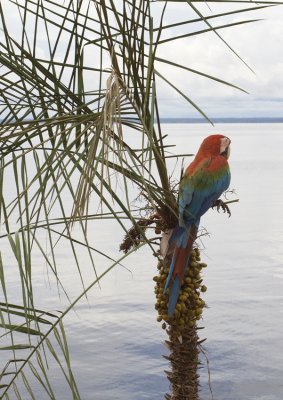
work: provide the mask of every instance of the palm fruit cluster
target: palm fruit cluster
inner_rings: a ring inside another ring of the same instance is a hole
[[[185,328],[194,328],[197,322],[201,317],[205,303],[201,298],[201,294],[207,290],[206,286],[202,284],[201,270],[207,266],[207,265],[201,261],[199,248],[194,248],[191,254],[188,266],[187,266],[183,284],[181,288],[178,301],[172,318],[168,316],[168,305],[170,286],[169,286],[164,294],[163,292],[166,280],[169,272],[170,260],[168,259],[163,260],[158,263],[158,270],[159,274],[152,279],[156,282],[155,289],[156,299],[157,299],[155,307],[158,312],[157,321],[162,323],[162,328],[166,329],[172,340],[179,338],[182,334]]]

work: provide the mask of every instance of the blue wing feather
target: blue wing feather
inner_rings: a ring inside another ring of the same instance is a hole
[[[216,178],[208,171],[202,170],[194,175],[187,177],[185,177],[180,188],[179,209],[179,225],[188,227],[202,216],[211,206],[214,201],[218,199],[225,190],[229,187],[230,181],[230,173],[228,169],[220,178]]]

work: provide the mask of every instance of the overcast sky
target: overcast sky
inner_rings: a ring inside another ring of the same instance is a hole
[[[265,18],[262,21],[221,30],[218,32],[248,64],[255,73],[251,72],[229,49],[215,34],[211,33],[179,40],[160,46],[160,54],[168,57],[173,61],[215,76],[239,86],[248,91],[248,95],[234,89],[195,75],[189,72],[177,70],[176,68],[161,65],[160,69],[172,82],[195,102],[211,117],[283,117],[283,6],[270,7],[272,8],[237,15],[229,18],[229,22],[244,19]],[[200,117],[192,108],[187,106],[186,101],[163,84],[160,90],[161,102],[163,114],[178,117]],[[228,9],[211,4],[213,13]],[[165,19],[168,24],[175,17],[171,13],[165,15]],[[217,19],[213,22],[214,26],[223,24],[227,20]],[[178,12],[178,19],[182,13]],[[210,15],[207,9],[205,14]],[[185,7],[183,16],[185,20]]]
[[[221,35],[256,73],[251,72],[214,33],[210,33],[173,41],[159,46],[158,56],[220,78],[241,87],[250,93],[248,95],[237,90],[209,80],[186,71],[162,64],[157,64],[158,70],[177,87],[195,102],[209,117],[283,117],[283,6],[278,6],[242,14],[236,14],[225,19],[221,18],[210,20],[214,26],[245,19],[264,18],[262,21],[220,30]],[[159,80],[158,93],[161,112],[162,117],[201,117],[178,93]],[[189,5],[177,2],[170,3],[165,14],[164,25],[196,17],[195,13],[190,9]],[[195,3],[200,10],[206,15],[222,12],[239,8],[238,4],[227,5],[223,4],[210,3],[211,12],[206,4]],[[16,16],[15,7],[7,0],[2,0],[1,4],[7,12],[11,20],[11,29],[17,29]],[[203,23],[198,25],[183,25],[178,32],[183,34],[195,29],[203,29],[207,26]],[[41,48],[37,50],[38,54],[44,56],[47,41],[43,35]],[[167,29],[161,39],[174,35],[177,31]],[[161,7],[160,3],[156,3],[156,8]],[[248,8],[248,3],[243,6]],[[18,1],[23,4],[23,0]]]

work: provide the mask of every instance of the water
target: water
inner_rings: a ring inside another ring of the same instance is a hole
[[[211,235],[202,239],[202,259],[209,264],[203,275],[208,289],[204,296],[209,308],[205,310],[201,325],[206,328],[200,332],[201,338],[206,338],[205,347],[209,360],[213,395],[215,400],[282,400],[283,396],[283,343],[282,339],[283,319],[283,211],[282,203],[283,187],[283,124],[219,124],[215,130],[204,124],[164,124],[164,132],[175,139],[177,153],[195,152],[203,137],[216,132],[226,134],[233,141],[230,162],[232,177],[231,188],[235,188],[240,202],[231,205],[232,218],[212,210],[203,217],[201,223]],[[167,361],[161,357],[167,352],[163,344],[167,336],[156,321],[155,302],[152,277],[156,271],[156,262],[150,250],[144,249],[123,262],[131,272],[120,266],[115,267],[101,282],[101,290],[96,287],[91,290],[87,299],[81,300],[74,311],[66,316],[65,323],[73,370],[82,399],[120,400],[161,399],[168,390],[168,382],[163,372],[168,366]],[[58,300],[57,289],[50,289],[45,266],[35,265],[34,277],[36,284],[35,295],[40,306],[50,309],[64,309],[65,299]],[[63,282],[73,299],[80,293],[81,289],[76,268],[62,245],[58,250],[58,264]],[[109,223],[99,224],[93,235],[93,245],[109,250],[113,257],[117,257],[117,250],[123,234]],[[60,400],[69,400],[70,396],[55,365],[51,363],[51,379]],[[201,400],[211,400],[206,366],[205,359],[201,374]],[[82,271],[89,283],[95,278],[90,271],[88,261]],[[39,400],[47,398],[34,381],[34,390]],[[95,256],[96,264],[102,271],[106,264],[102,257]],[[10,278],[15,288],[19,286],[11,273]],[[179,177],[179,165],[174,174]],[[87,255],[81,251],[81,261]],[[170,169],[175,166],[171,159]]]

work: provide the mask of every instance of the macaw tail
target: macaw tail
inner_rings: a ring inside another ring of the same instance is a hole
[[[170,266],[169,272],[164,288],[164,293],[171,283],[169,298],[168,311],[169,317],[172,317],[178,300],[180,288],[183,284],[183,280],[186,268],[188,264],[193,244],[196,237],[197,231],[197,225],[192,225],[189,229],[185,229],[180,227],[176,228],[176,231],[173,233],[172,238],[175,242],[175,247],[174,252]]]

